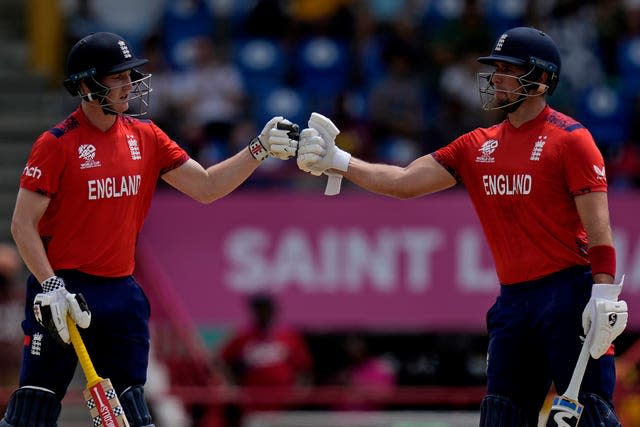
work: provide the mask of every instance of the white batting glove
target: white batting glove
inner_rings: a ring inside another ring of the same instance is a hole
[[[70,341],[70,337],[66,319],[68,313],[76,324],[82,328],[86,328],[90,325],[91,319],[91,315],[84,297],[80,294],[72,294],[67,291],[63,279],[57,276],[53,276],[42,282],[42,287],[45,292],[35,295],[33,310],[36,318],[38,322],[48,329],[49,333],[59,342],[68,344]]]
[[[259,135],[250,141],[249,148],[251,155],[258,160],[262,161],[270,156],[285,160],[295,156],[298,148],[299,130],[298,125],[291,122],[280,115],[269,120]]]
[[[328,118],[320,114],[313,112],[308,122],[309,128],[303,130],[300,135],[300,139],[297,160],[298,167],[302,170],[317,175],[324,173],[329,176],[326,189],[324,194],[333,195],[340,193],[340,186],[342,175],[332,172],[326,172],[330,169],[346,172],[351,158],[351,154],[337,147],[335,143],[335,138],[340,132],[333,122]]]
[[[620,284],[594,284],[592,288],[592,295],[583,312],[582,317],[582,324],[585,335],[590,328],[594,328],[589,350],[592,357],[597,359],[606,353],[615,339],[623,332],[627,324],[628,316],[628,309],[626,301],[618,301],[618,297],[621,292],[624,279],[624,275]]]

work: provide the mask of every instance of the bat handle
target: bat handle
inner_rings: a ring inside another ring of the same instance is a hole
[[[87,380],[88,387],[91,387],[99,383],[103,380],[97,373],[90,358],[86,348],[75,323],[70,316],[67,316],[67,323],[72,344],[74,348],[83,371]]]
[[[592,334],[590,329],[584,341],[575,367],[571,379],[564,396],[577,401],[580,387],[590,356],[589,348]]]

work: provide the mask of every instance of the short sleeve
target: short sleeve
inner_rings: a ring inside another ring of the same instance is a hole
[[[458,164],[463,157],[463,149],[465,138],[467,138],[468,134],[464,134],[453,141],[449,144],[433,152],[432,155],[437,162],[442,166],[455,178],[458,183],[462,183],[462,179],[459,173],[459,164]]]
[[[570,192],[574,196],[590,192],[599,191],[607,191],[607,183],[605,165],[603,157],[591,135],[585,128],[568,134],[563,153],[563,163],[565,171],[565,175]]]
[[[182,148],[155,124],[152,125],[157,138],[159,150],[158,151],[158,158],[160,174],[161,175],[170,171],[180,166],[189,160],[189,156],[183,148]]]
[[[20,187],[41,194],[51,197],[58,191],[61,176],[65,166],[63,148],[56,137],[48,132],[44,132],[36,141],[33,146],[20,180]]]

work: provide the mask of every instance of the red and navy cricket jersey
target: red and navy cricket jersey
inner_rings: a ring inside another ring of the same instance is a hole
[[[302,336],[292,329],[280,326],[268,331],[264,331],[251,327],[242,331],[225,344],[220,352],[222,358],[228,365],[241,365],[244,369],[240,381],[241,385],[250,386],[290,386],[295,385],[297,375],[311,369],[311,358]]]
[[[448,145],[433,153],[434,158],[465,185],[482,225],[495,261],[498,278],[502,284],[511,284],[536,279],[571,266],[589,264],[587,253],[587,237],[574,202],[574,196],[595,191],[607,191],[604,160],[588,130],[575,120],[547,106],[536,118],[515,129],[508,120],[489,128],[479,128],[461,136]]]
[[[20,181],[20,187],[52,198],[38,226],[39,232],[45,244],[49,260],[54,270],[71,269],[98,276],[113,277],[127,276],[133,272],[136,241],[149,207],[158,178],[163,174],[185,163],[189,158],[186,152],[150,121],[118,115],[114,125],[105,132],[92,125],[80,107],[62,122],[40,135],[34,144]]]

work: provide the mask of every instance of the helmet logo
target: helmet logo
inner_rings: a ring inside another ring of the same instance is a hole
[[[505,33],[501,35],[501,36],[498,40],[494,49],[495,52],[501,51],[503,46],[505,42],[508,37],[508,34]]]
[[[122,52],[125,59],[128,59],[132,57],[132,55],[127,45],[123,40],[119,40],[118,43],[119,46]]]

